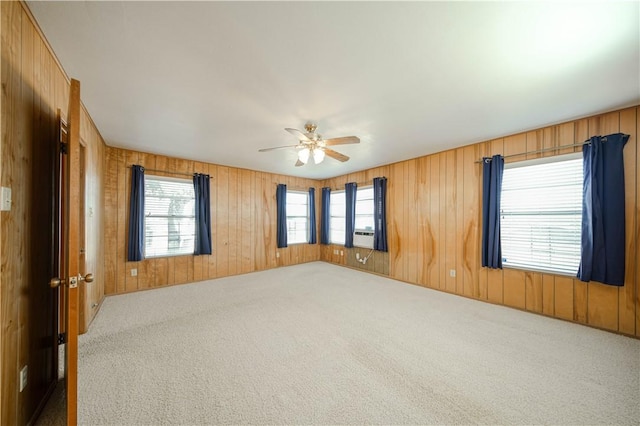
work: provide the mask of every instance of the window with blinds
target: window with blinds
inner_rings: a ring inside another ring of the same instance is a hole
[[[374,230],[374,195],[373,186],[358,188],[356,194],[355,223],[355,229],[362,230]]]
[[[309,215],[308,200],[309,196],[307,192],[291,191],[287,191],[286,202],[287,224],[287,243],[289,244],[308,243],[308,229]]]
[[[345,191],[332,191],[330,195],[330,234],[329,236],[331,244],[339,244],[344,245],[345,241],[346,209],[346,204]]]
[[[181,255],[194,253],[195,231],[195,201],[194,186],[192,180],[145,175],[145,258]]]
[[[501,234],[503,265],[507,267],[534,270],[576,276],[580,261],[582,205],[583,175],[583,166],[581,154],[570,154],[546,159],[515,163],[505,165],[502,188],[501,203]]]

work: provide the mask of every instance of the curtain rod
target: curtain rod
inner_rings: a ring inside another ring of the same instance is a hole
[[[187,176],[192,177],[196,173],[189,173],[170,171],[166,170],[154,169],[147,168],[143,166],[144,171],[155,172],[170,174]],[[134,165],[128,165],[127,168],[130,168]],[[211,179],[214,177],[210,176],[208,177]]]
[[[557,147],[546,148],[522,153],[514,154],[503,156],[503,158],[507,158],[520,156],[530,154],[534,154],[563,149],[576,147],[581,146],[585,144],[590,143],[589,140],[585,141],[585,142],[566,145],[561,146]],[[483,158],[474,162],[477,163],[483,163]],[[606,141],[606,137],[602,137],[602,141]]]

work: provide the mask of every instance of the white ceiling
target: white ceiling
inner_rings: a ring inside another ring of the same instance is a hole
[[[640,103],[640,2],[232,2],[27,2],[30,8],[69,76],[81,80],[83,101],[108,145],[225,165],[310,178],[331,177]],[[298,143],[284,128],[303,128],[306,121],[314,121],[325,138],[353,135],[361,137],[361,144],[335,147],[353,159],[343,164],[329,158],[322,163],[295,168],[295,150],[259,153],[257,149]]]

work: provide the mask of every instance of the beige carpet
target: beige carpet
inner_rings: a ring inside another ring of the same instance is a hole
[[[317,262],[239,276],[107,298],[88,333],[80,338],[79,420],[85,425],[188,424],[638,424],[640,417],[640,341],[527,313],[457,297],[325,263]]]

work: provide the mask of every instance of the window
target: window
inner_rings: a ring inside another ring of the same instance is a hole
[[[362,230],[369,230],[373,231],[375,222],[374,219],[374,195],[373,186],[368,187],[358,188],[356,193],[355,224],[355,229]]]
[[[331,244],[344,244],[345,242],[346,206],[345,191],[332,191],[330,195],[330,229],[329,238]]]
[[[532,162],[513,163],[505,166],[501,199],[501,233],[503,266],[572,275],[576,275],[580,261],[582,207],[583,169],[581,153],[547,159],[542,164],[539,159]]]
[[[173,256],[177,255],[190,254],[194,253],[195,231],[195,198],[193,182],[190,180],[146,175],[145,183],[145,257]]]
[[[309,194],[307,192],[287,191],[286,203],[287,221],[287,244],[308,243],[308,224],[309,220],[308,203]]]

